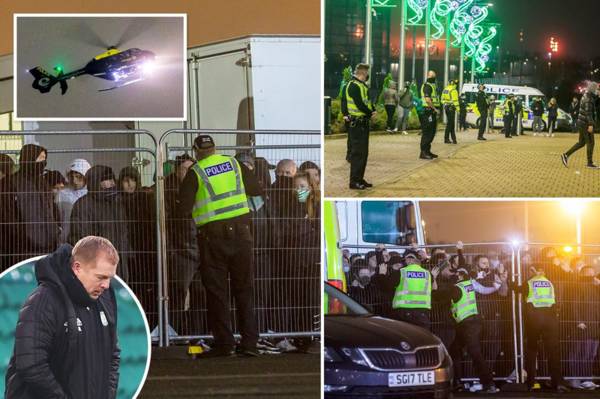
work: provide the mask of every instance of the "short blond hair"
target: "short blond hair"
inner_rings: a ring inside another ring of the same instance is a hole
[[[97,236],[86,236],[78,241],[73,248],[72,253],[72,261],[79,261],[83,263],[90,263],[95,262],[101,251],[105,258],[114,265],[118,264],[120,259],[117,251],[111,242],[105,238]]]

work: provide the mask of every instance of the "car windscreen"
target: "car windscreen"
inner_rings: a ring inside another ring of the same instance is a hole
[[[342,315],[363,316],[371,314],[366,308],[336,288],[326,283],[325,286],[325,292],[328,303],[327,306],[328,309],[327,316],[336,315]]]

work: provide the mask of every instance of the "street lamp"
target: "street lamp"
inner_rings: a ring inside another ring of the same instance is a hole
[[[576,222],[577,248],[577,253],[581,255],[582,233],[582,220],[581,216],[585,208],[585,203],[583,200],[575,199],[568,199],[566,200],[562,200],[561,203],[564,209],[571,215],[575,216]]]

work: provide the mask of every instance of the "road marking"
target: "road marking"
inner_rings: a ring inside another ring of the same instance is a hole
[[[148,377],[147,380],[155,381],[174,380],[222,380],[226,379],[263,378],[307,377],[320,377],[321,373],[288,373],[266,374],[246,374],[207,376],[183,376],[179,375],[175,376],[162,376]]]

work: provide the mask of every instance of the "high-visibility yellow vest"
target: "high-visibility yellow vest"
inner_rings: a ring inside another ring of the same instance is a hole
[[[440,105],[440,100],[437,91],[437,86],[438,85],[427,82],[422,85],[421,89],[421,93],[422,103],[424,107],[428,107],[428,105],[425,99],[425,95],[424,90],[425,85],[429,85],[432,89],[432,93],[431,96],[432,102],[435,107],[439,107]]]
[[[457,283],[456,285],[461,291],[461,298],[457,302],[451,301],[451,307],[452,315],[457,322],[459,323],[467,318],[478,314],[478,308],[477,308],[475,291],[472,280],[470,279]]]
[[[506,99],[503,104],[504,110],[504,115],[507,115],[514,114],[514,105],[512,100]]]
[[[403,308],[410,308],[431,309],[431,274],[427,270],[416,264],[412,264],[405,267],[400,270],[400,282],[396,288],[392,306],[394,309]]]
[[[532,304],[535,308],[546,307],[550,307],[555,304],[555,296],[553,284],[544,276],[535,276],[528,280],[528,287],[529,289],[527,298],[527,302]]]
[[[194,220],[197,226],[202,226],[210,222],[229,219],[249,213],[248,199],[246,195],[239,164],[235,158],[222,155],[214,154],[197,162],[192,168],[198,179],[198,188],[192,214]]]
[[[449,105],[451,104],[458,108],[460,104],[459,103],[458,92],[455,85],[448,85],[446,87],[442,93],[441,102],[445,105]]]
[[[371,103],[368,96],[368,88],[365,83],[361,82],[356,79],[352,79],[346,86],[345,95],[346,97],[348,113],[352,116],[359,117],[364,117],[367,115],[362,111],[358,107],[355,103],[353,98],[349,94],[349,87],[353,84],[357,85],[360,90],[362,102],[366,105],[371,111],[372,109]]]

